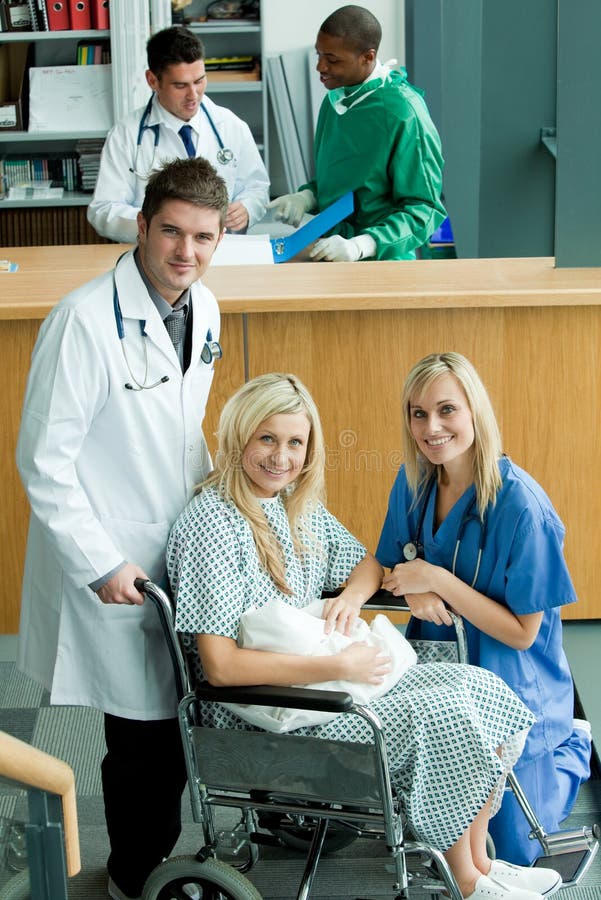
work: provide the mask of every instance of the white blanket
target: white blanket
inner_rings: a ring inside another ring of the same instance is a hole
[[[341,681],[323,682],[304,686],[314,689],[345,691],[351,694],[356,703],[365,704],[389,691],[398,681],[407,669],[417,661],[415,651],[398,629],[383,614],[377,614],[370,626],[363,619],[358,619],[351,635],[346,636],[337,631],[325,635],[325,620],[321,618],[324,601],[319,600],[302,609],[298,609],[277,598],[258,608],[252,607],[241,616],[238,643],[241,648],[301,655],[335,655],[352,643],[360,641],[377,648],[391,659],[392,669],[380,685]],[[236,704],[223,704],[229,709],[248,722],[271,732],[283,733],[304,726],[323,724],[333,719],[338,714],[304,710]]]

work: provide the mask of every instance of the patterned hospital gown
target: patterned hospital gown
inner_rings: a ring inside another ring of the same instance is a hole
[[[493,791],[493,810],[499,807],[505,774],[519,756],[534,716],[499,678],[485,669],[450,663],[429,663],[412,666],[393,689],[370,705],[383,722],[393,783],[399,794],[413,834],[444,851],[459,838]],[[340,586],[365,554],[365,548],[320,504],[306,521],[319,546],[301,558],[295,554],[286,511],[280,497],[260,501],[269,524],[285,551],[287,581],[294,593],[291,597],[282,594],[259,564],[250,528],[238,510],[210,487],[193,499],[174,525],[168,545],[168,569],[177,605],[176,626],[181,633],[198,678],[203,678],[194,638],[195,633],[216,634],[237,640],[240,615],[252,605],[260,606],[273,597],[302,608],[326,591]],[[370,742],[371,728],[357,717],[340,715],[328,724],[298,729],[296,733],[323,738]],[[216,703],[205,714],[204,725],[253,730],[252,726]]]

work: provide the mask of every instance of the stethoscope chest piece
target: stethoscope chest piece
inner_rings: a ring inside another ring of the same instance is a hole
[[[216,158],[220,165],[228,165],[233,159],[233,154],[232,150],[228,148],[223,147],[216,153]]]
[[[210,340],[208,335],[208,338],[203,347],[201,354],[201,360],[206,364],[210,364],[216,360],[221,359],[223,354],[221,346],[217,341]]]
[[[402,549],[403,555],[405,561],[411,561],[415,560],[419,556],[419,552],[417,544],[412,541],[408,541],[410,542],[405,543]]]

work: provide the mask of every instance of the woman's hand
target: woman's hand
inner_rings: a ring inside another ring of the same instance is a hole
[[[391,592],[395,597],[409,594],[428,593],[434,590],[432,582],[436,567],[422,559],[416,559],[412,561],[397,564],[383,580],[382,587]]]
[[[341,665],[340,678],[347,681],[377,685],[382,684],[385,675],[391,671],[391,659],[375,647],[371,647],[363,642],[355,642],[336,655]]]
[[[426,593],[405,594],[404,598],[411,611],[412,616],[418,619],[431,622],[438,625],[452,625],[453,621],[445,604],[441,598],[436,594],[432,592],[424,592]]]
[[[358,618],[358,614],[362,604],[357,605],[357,600],[353,601],[341,594],[325,600],[322,612],[322,617],[325,621],[324,632],[329,635],[334,629],[347,636],[351,636]]]

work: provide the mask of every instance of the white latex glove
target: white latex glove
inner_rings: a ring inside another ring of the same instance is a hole
[[[274,210],[274,218],[297,227],[301,221],[304,215],[316,207],[316,199],[313,193],[309,188],[292,194],[286,194],[273,200],[267,205],[267,209]]]
[[[315,261],[339,261],[352,262],[375,256],[376,252],[376,244],[371,235],[364,234],[350,239],[342,238],[339,234],[319,239],[314,245],[309,254],[310,258]]]

